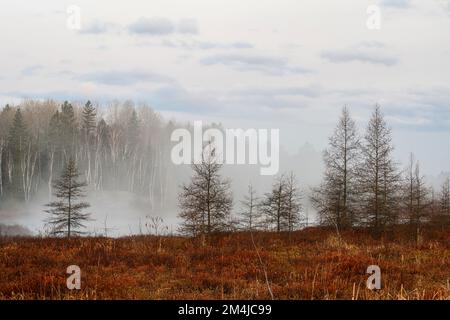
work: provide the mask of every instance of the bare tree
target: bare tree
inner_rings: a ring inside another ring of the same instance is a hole
[[[260,215],[258,211],[258,202],[259,200],[256,195],[256,192],[251,184],[248,187],[248,193],[244,197],[244,198],[241,202],[242,207],[242,211],[240,213],[241,218],[240,223],[243,229],[248,231],[252,231],[258,227]]]
[[[324,153],[325,171],[324,179],[321,185],[312,191],[311,201],[313,205],[318,211],[320,218],[322,224],[335,226],[339,229],[352,226],[356,223],[356,216],[358,196],[357,179],[357,174],[358,162],[360,159],[360,143],[355,123],[350,116],[348,109],[344,107],[338,124],[333,134],[329,139],[329,146]]]
[[[183,185],[179,197],[179,203],[181,210],[179,216],[183,221],[180,228],[181,232],[194,236],[199,235],[209,235],[214,232],[218,232],[227,230],[227,225],[232,207],[232,198],[229,180],[224,179],[218,174],[223,165],[218,163],[213,146],[210,142],[203,150],[201,163],[191,165],[194,173],[189,184]]]
[[[287,229],[286,218],[286,211],[284,206],[286,201],[286,181],[283,175],[276,179],[272,186],[272,190],[270,192],[266,193],[259,206],[262,214],[264,216],[266,227],[273,227],[278,232],[280,232]]]
[[[265,194],[264,198],[260,201],[259,208],[267,227],[275,229],[277,232],[286,231],[292,232],[301,222],[301,194],[296,182],[294,174],[292,172],[288,175],[281,175],[274,181],[271,191]]]
[[[449,216],[450,216],[450,178],[448,177],[447,177],[442,185],[440,194],[439,199],[440,207],[442,214]]]
[[[413,154],[411,154],[407,172],[406,183],[405,187],[406,193],[406,218],[410,225],[414,231],[416,242],[418,242],[422,223],[428,215],[431,204],[429,197],[429,190],[425,183],[425,178],[421,175],[419,161],[415,162]]]
[[[381,112],[380,108],[377,104],[368,125],[362,148],[362,154],[363,158],[358,176],[359,181],[358,187],[362,193],[362,206],[361,217],[365,223],[373,227],[376,231],[380,231],[385,225],[397,222],[398,202],[399,198],[398,193],[400,177],[396,165],[392,159],[391,156],[393,150],[391,132],[386,123]]]
[[[285,200],[287,225],[289,233],[295,230],[301,223],[303,219],[302,214],[302,207],[301,200],[302,198],[300,190],[297,184],[296,178],[293,172],[289,172],[291,173],[286,177],[286,186],[285,191],[286,195]]]
[[[78,172],[74,159],[70,159],[61,177],[54,185],[55,195],[58,200],[47,204],[50,209],[44,211],[51,215],[46,222],[52,226],[52,233],[56,235],[61,234],[66,234],[68,239],[73,234],[81,234],[83,233],[77,229],[85,227],[84,222],[90,220],[90,214],[86,213],[82,211],[90,206],[87,202],[76,202],[77,199],[84,196],[83,189],[87,184],[84,182],[78,182],[77,179],[80,175]]]

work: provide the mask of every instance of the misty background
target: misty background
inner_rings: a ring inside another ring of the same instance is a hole
[[[406,164],[410,151],[415,154],[429,183],[437,188],[448,174],[450,167],[450,41],[450,2],[445,0],[356,0],[256,1],[158,0],[146,1],[132,0],[125,3],[44,0],[36,3],[0,0],[2,15],[0,22],[0,105],[20,106],[30,99],[37,101],[55,100],[57,108],[65,99],[80,107],[89,99],[98,107],[100,117],[115,100],[132,100],[137,105],[146,104],[159,115],[164,126],[171,121],[184,125],[188,122],[219,123],[225,128],[280,128],[280,172],[294,170],[304,193],[305,206],[314,222],[314,213],[307,203],[308,189],[320,183],[323,167],[321,157],[343,106],[347,105],[362,134],[375,102],[379,103],[393,132],[394,156],[399,163]],[[187,165],[171,170],[164,205],[157,208],[144,196],[129,191],[91,190],[88,198],[95,221],[89,223],[89,231],[101,233],[105,225],[115,234],[137,233],[145,224],[146,216],[162,216],[165,224],[176,229],[178,185],[188,179],[191,171]],[[43,206],[49,199],[43,191],[25,203],[0,200],[0,224],[23,225],[35,233],[43,229]],[[239,202],[250,181],[255,184],[260,195],[267,191],[273,178],[259,176],[259,166],[224,166],[223,175],[231,177],[235,204]],[[379,6],[382,20],[380,30],[369,30],[366,25],[369,5]],[[66,27],[71,4],[80,7],[80,30]]]

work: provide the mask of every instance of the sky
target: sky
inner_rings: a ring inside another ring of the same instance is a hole
[[[89,99],[103,105],[114,99],[131,99],[138,103],[146,103],[166,117],[184,121],[220,122],[227,128],[280,128],[281,146],[293,153],[308,142],[318,150],[325,148],[343,106],[347,105],[362,133],[375,103],[380,104],[393,133],[396,159],[406,164],[409,152],[414,152],[426,174],[436,175],[443,171],[450,171],[450,0],[270,0],[206,0],[50,1],[0,1],[0,104],[17,103],[27,98],[84,101]],[[374,17],[373,6],[379,11],[379,28],[368,27],[368,21]],[[80,29],[74,28],[74,15],[73,6],[79,7]]]

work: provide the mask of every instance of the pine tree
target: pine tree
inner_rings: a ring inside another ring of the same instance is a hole
[[[193,164],[192,167],[194,173],[189,184],[183,185],[179,197],[179,202],[181,210],[179,217],[183,220],[180,229],[183,233],[195,236],[200,235],[209,235],[214,232],[226,231],[232,207],[232,198],[229,180],[224,179],[220,176],[219,172],[222,167],[217,161],[215,150],[210,143],[206,146],[202,156],[202,160],[200,164]]]
[[[6,188],[10,182],[11,183],[10,179],[9,170],[10,157],[10,153],[8,149],[10,133],[10,128],[13,122],[14,116],[15,115],[13,109],[7,104],[3,109],[0,115],[0,197],[5,196]]]
[[[79,174],[74,160],[70,158],[62,175],[59,180],[55,182],[54,187],[55,191],[55,195],[58,200],[51,202],[46,205],[49,209],[44,211],[50,214],[47,223],[52,226],[52,234],[57,235],[66,234],[67,238],[70,238],[72,234],[81,235],[83,232],[77,229],[85,228],[84,222],[90,220],[90,213],[83,213],[83,210],[91,206],[86,202],[77,202],[77,199],[85,196],[83,190],[84,187],[86,187],[86,183],[77,181]]]
[[[93,156],[95,139],[96,127],[96,110],[89,100],[88,101],[83,108],[82,113],[82,120],[81,131],[83,136],[82,157],[87,162],[86,166],[85,174],[88,185],[92,182],[92,176],[93,168],[92,170],[93,162]]]
[[[357,220],[356,216],[358,199],[357,176],[357,170],[360,157],[360,144],[355,123],[351,118],[349,112],[345,106],[338,124],[333,134],[329,139],[329,146],[324,153],[325,172],[324,179],[320,186],[312,191],[311,201],[313,205],[317,210],[320,218],[321,224],[334,226],[339,229],[350,227],[356,224]]]
[[[88,141],[89,137],[94,133],[95,133],[96,125],[96,109],[89,100],[88,100],[84,106],[82,112],[82,130],[85,136],[86,141]]]
[[[376,231],[380,231],[386,225],[397,222],[397,216],[399,199],[398,194],[400,177],[395,164],[391,157],[393,149],[392,143],[391,132],[386,123],[381,112],[380,107],[376,105],[365,134],[362,152],[363,159],[358,174],[359,181],[358,186],[363,194],[362,203],[362,217],[367,224],[373,227]]]
[[[75,148],[77,127],[75,115],[73,107],[67,100],[62,104],[60,116],[61,126],[61,130],[62,146],[67,159],[73,156],[75,152]]]

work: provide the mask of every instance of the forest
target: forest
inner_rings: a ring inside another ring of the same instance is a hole
[[[148,107],[134,108],[131,103],[113,104],[101,113],[88,101],[84,106],[72,105],[66,101],[61,105],[51,101],[27,101],[19,106],[5,106],[0,115],[0,196],[2,200],[13,199],[27,202],[40,193],[46,193],[51,197],[53,180],[57,178],[70,158],[75,160],[87,183],[93,190],[123,189],[145,196],[156,209],[163,203],[167,188],[168,150],[164,148],[167,144],[163,143],[170,133],[172,123],[162,123],[159,116]]]
[[[205,145],[201,164],[193,164],[190,181],[179,186],[175,185],[177,171],[170,159],[170,134],[179,125],[174,120],[166,121],[149,107],[144,105],[137,107],[130,101],[122,103],[116,102],[106,107],[94,106],[89,100],[84,104],[59,103],[52,101],[29,101],[15,106],[5,105],[0,114],[0,198],[4,205],[11,201],[27,202],[36,197],[54,200],[55,183],[63,173],[68,163],[73,160],[74,179],[80,178],[86,193],[95,190],[123,190],[143,197],[150,208],[156,212],[170,202],[168,194],[177,193],[178,201],[178,215],[182,222],[177,231],[183,234],[196,236],[220,232],[261,230],[283,232],[290,232],[306,227],[305,207],[304,202],[308,202],[317,214],[316,223],[323,226],[330,226],[339,231],[343,229],[367,227],[377,234],[394,225],[409,225],[415,238],[419,239],[423,226],[431,224],[448,225],[450,220],[450,182],[448,177],[438,191],[427,185],[419,164],[412,153],[405,167],[393,160],[392,134],[379,105],[375,106],[364,133],[360,133],[347,107],[343,107],[341,116],[323,154],[325,169],[321,184],[309,189],[299,183],[293,171],[278,174],[273,179],[271,190],[261,195],[253,184],[249,184],[247,194],[233,195],[230,188],[231,181],[221,173],[223,165],[217,162],[213,142]],[[66,227],[78,223],[69,219]],[[190,124],[182,124],[189,129]]]
[[[178,186],[173,182],[180,171],[170,162],[170,132],[178,126],[191,126],[164,120],[148,106],[135,107],[131,102],[113,104],[107,108],[95,106],[89,101],[81,105],[48,101],[28,101],[16,106],[6,105],[0,113],[1,209],[10,207],[11,203],[43,202],[39,210],[49,229],[37,235],[24,232],[21,226],[2,225],[0,236],[0,299],[353,299],[449,299],[450,293],[448,284],[450,209],[450,183],[448,177],[437,191],[427,184],[419,163],[412,153],[406,166],[393,160],[392,134],[379,105],[375,107],[362,135],[346,106],[343,110],[322,157],[325,170],[320,184],[308,189],[290,170],[271,177],[271,187],[263,194],[259,183],[249,183],[244,194],[234,194],[230,188],[232,181],[217,158],[213,140],[205,143],[200,163],[191,165],[186,180]],[[106,222],[104,232],[93,234],[85,231],[92,221],[89,201],[81,200],[90,193],[123,190],[139,195],[157,213],[175,193],[179,226],[170,232],[162,216],[149,216],[140,232],[120,237],[109,237]],[[84,274],[80,290],[67,290],[63,270],[74,263],[82,268]],[[370,290],[365,287],[366,269],[370,265],[380,266],[383,277],[381,290]],[[316,219],[312,224],[308,216],[308,207],[316,211]],[[11,230],[26,237],[7,236]]]

